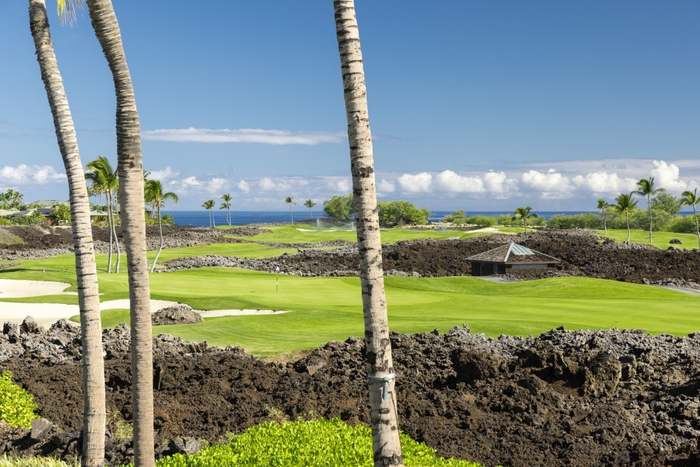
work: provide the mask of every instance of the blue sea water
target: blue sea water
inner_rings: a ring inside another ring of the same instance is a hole
[[[270,224],[291,223],[291,216],[289,211],[232,211],[232,225],[261,224]],[[182,226],[209,226],[209,212],[203,211],[163,211],[163,213],[173,216],[176,224]],[[325,217],[323,211],[293,211],[294,221],[307,221]],[[536,214],[546,219],[562,214],[578,214],[584,211],[543,211]],[[474,212],[470,211],[467,215],[486,215],[490,216],[505,215],[512,215],[511,211],[494,211]],[[217,210],[214,215],[216,225],[227,225],[226,212]],[[431,221],[438,221],[452,211],[432,211],[430,217]]]

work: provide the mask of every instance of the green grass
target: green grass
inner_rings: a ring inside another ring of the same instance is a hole
[[[281,243],[310,243],[338,241],[356,242],[356,232],[350,229],[336,228],[327,228],[319,229],[305,224],[287,225],[264,226],[270,231],[250,237],[239,237],[258,241]],[[387,244],[405,240],[432,239],[468,238],[481,235],[485,233],[473,233],[455,230],[422,230],[402,228],[381,229],[382,243]],[[502,228],[505,233],[512,228]]]
[[[641,328],[656,333],[684,334],[700,329],[700,297],[655,287],[589,278],[568,277],[509,283],[495,283],[473,277],[417,278],[388,277],[386,281],[391,329],[403,332],[420,332],[435,329],[446,330],[456,325],[469,324],[474,331],[494,336],[500,334],[533,335],[563,324],[568,328]],[[330,341],[364,335],[359,280],[354,278],[279,276],[261,272],[221,268],[207,268],[151,275],[152,298],[184,302],[200,310],[252,308],[287,310],[291,313],[276,315],[209,318],[198,324],[155,327],[155,332],[174,334],[193,341],[205,340],[214,345],[239,345],[260,356],[274,356],[316,347]],[[0,272],[0,278],[62,281],[75,285],[72,256],[61,256],[25,262],[20,268]],[[102,301],[128,297],[126,273],[99,275]],[[14,300],[28,302],[77,303],[75,294]],[[112,326],[129,318],[126,310],[111,310],[104,313],[104,325]]]
[[[305,467],[319,467],[372,466],[372,436],[370,428],[365,425],[351,426],[339,420],[315,420],[281,423],[269,422],[252,427],[242,434],[231,437],[228,443],[209,447],[191,456],[177,455],[162,459],[157,463],[158,467],[204,467],[209,466],[232,467],[236,466]],[[406,467],[477,467],[477,464],[461,460],[440,458],[432,448],[417,442],[401,433],[401,445]]]
[[[697,236],[694,234],[660,231],[653,233],[653,245],[658,248],[662,249],[666,249],[670,246],[683,249],[696,249],[698,246]],[[627,238],[627,230],[623,229],[609,229],[607,233],[602,230],[598,231],[599,235],[610,238],[618,242],[624,242]],[[649,244],[648,235],[648,231],[644,230],[631,230],[631,242],[641,244]],[[668,242],[674,238],[682,241],[682,245],[672,245]]]

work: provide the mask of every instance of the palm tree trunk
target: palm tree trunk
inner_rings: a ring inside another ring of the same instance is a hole
[[[607,234],[608,231],[607,226],[607,213],[604,209],[603,212],[603,216],[604,226],[604,230]]]
[[[648,203],[649,221],[650,222],[649,229],[649,243],[653,245],[653,217],[651,201],[651,195],[647,195],[648,199]]]
[[[87,0],[92,24],[112,73],[117,101],[117,142],[121,225],[123,231],[129,277],[131,336],[130,346],[132,387],[132,405],[134,429],[133,441],[134,459],[136,467],[155,465],[153,422],[153,368],[150,305],[150,289],[147,259],[143,170],[140,123],[131,76],[122,42],[120,28],[111,0]]]
[[[113,253],[113,241],[114,243],[113,234],[113,216],[112,209],[111,196],[109,190],[105,194],[106,198],[107,206],[109,237],[108,259],[108,263],[107,272],[110,273],[112,272]]]
[[[357,209],[357,236],[361,262],[360,271],[364,316],[366,353],[371,412],[375,466],[403,465],[403,461],[399,437],[395,381],[383,275],[382,252],[377,204],[372,141],[367,102],[366,87],[359,32],[355,9],[354,0],[334,0],[335,19],[344,90],[354,195]]]
[[[115,216],[114,214],[115,210],[118,206],[114,199],[112,199],[112,226],[114,238],[114,241],[116,249],[116,274],[120,273],[121,260],[121,256],[119,240],[116,227]]]
[[[155,258],[154,259],[151,270],[151,273],[153,273],[156,267],[157,263],[162,251],[164,244],[163,237],[162,220],[160,212],[160,207],[157,205],[156,210],[158,219],[159,233],[159,248]]]
[[[700,251],[700,223],[699,223],[695,205],[693,205],[693,214],[695,222],[696,228],[696,233],[698,240],[698,248]]]
[[[627,211],[625,212],[626,216],[626,222],[628,234],[626,243],[629,244],[630,244],[631,240],[631,232],[629,220],[629,212]]]
[[[101,466],[104,462],[105,428],[106,421],[104,364],[102,345],[102,333],[97,272],[90,214],[90,201],[72,117],[59,68],[51,40],[49,24],[44,0],[29,0],[30,25],[42,77],[52,113],[59,147],[63,160],[68,180],[76,267],[77,286],[80,309],[82,355],[81,373],[82,389],[84,399],[82,461],[82,466]]]
[[[228,226],[230,227],[232,225],[232,221],[230,208],[227,208],[228,220]]]

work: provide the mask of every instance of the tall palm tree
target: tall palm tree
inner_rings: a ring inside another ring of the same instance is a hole
[[[80,312],[82,358],[81,363],[81,379],[83,398],[83,423],[82,466],[100,466],[104,464],[106,410],[105,403],[105,383],[98,281],[90,212],[90,201],[73,120],[51,38],[48,17],[44,0],[29,0],[29,13],[30,25],[42,78],[53,117],[55,130],[68,181],[76,271],[76,275]]]
[[[154,465],[153,367],[152,334],[150,310],[150,287],[147,257],[144,187],[140,120],[131,75],[123,45],[117,17],[111,0],[86,0],[92,25],[112,74],[117,102],[116,120],[118,160],[120,215],[123,230],[129,277],[131,338],[130,345],[132,388],[132,406],[134,430],[133,440],[134,460],[137,467]]]
[[[629,217],[630,212],[636,208],[638,201],[634,199],[634,192],[629,194],[620,194],[616,199],[616,203],[613,208],[620,214],[625,214],[627,230],[627,238],[626,242],[628,245],[631,241],[631,230],[630,226]]]
[[[399,434],[394,372],[383,274],[382,251],[377,204],[372,138],[369,120],[364,69],[359,31],[354,0],[334,0],[335,19],[344,93],[353,184],[357,221],[357,238],[361,261],[360,270],[364,316],[366,352],[375,466],[403,465]]]
[[[608,229],[607,228],[607,217],[608,209],[610,208],[610,204],[604,199],[603,198],[599,198],[596,205],[599,210],[601,211],[601,215],[603,220],[604,227],[604,231],[607,233]]]
[[[117,170],[113,169],[108,159],[104,156],[99,156],[97,159],[87,164],[87,169],[86,178],[91,181],[93,192],[104,194],[106,198],[108,214],[109,243],[108,260],[108,273],[112,273],[112,246],[115,245],[116,251],[116,272],[120,273],[120,262],[121,262],[119,241],[116,229],[116,225],[114,213],[116,200],[119,187],[119,179]]]
[[[534,212],[530,206],[526,206],[524,207],[519,207],[515,210],[513,215],[512,220],[520,220],[524,229],[527,233],[528,220],[532,218],[536,218],[539,216]]]
[[[151,204],[156,214],[159,228],[159,240],[160,238],[159,248],[151,268],[151,272],[155,272],[154,271],[163,248],[163,235],[161,209],[165,204],[169,200],[177,203],[179,200],[177,195],[173,192],[165,192],[160,180],[148,179],[145,183],[145,201]]]
[[[693,216],[695,221],[696,230],[696,234],[698,239],[698,248],[700,251],[700,226],[699,222],[696,208],[699,203],[700,205],[700,196],[696,187],[693,191],[684,191],[681,196],[681,205],[686,205],[691,207],[693,212]]]
[[[222,203],[221,204],[221,209],[226,209],[227,213],[227,222],[230,227],[232,223],[231,215],[232,199],[233,199],[231,195],[227,193],[226,193],[221,196]]]
[[[208,211],[209,215],[209,224],[210,228],[214,227],[213,213],[213,209],[215,205],[215,201],[213,200],[206,200],[202,205],[202,207]]]
[[[652,197],[658,193],[664,191],[663,188],[656,188],[654,176],[647,179],[640,179],[637,184],[638,188],[634,193],[643,196],[647,198],[649,224],[649,243],[653,243],[653,220],[652,201]]]
[[[294,218],[293,214],[292,207],[295,203],[294,199],[290,196],[289,196],[285,198],[285,203],[288,204],[289,208],[289,211],[291,220],[291,224],[294,224]]]

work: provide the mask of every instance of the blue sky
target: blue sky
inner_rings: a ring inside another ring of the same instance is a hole
[[[653,175],[673,192],[696,186],[700,178],[700,3],[694,0],[630,0],[574,2],[501,0],[384,1],[356,0],[365,56],[379,186],[383,199],[409,199],[431,209],[504,210],[527,202],[539,210],[588,209],[597,195],[609,197],[630,188],[638,177]],[[204,8],[184,0],[115,1],[136,87],[144,134],[144,165],[181,195],[180,209],[199,207],[202,201],[228,191],[234,195],[237,209],[282,209],[284,196],[321,200],[349,189],[349,173],[344,112],[331,0],[259,0],[254,2],[213,0]],[[0,187],[14,186],[25,192],[27,199],[66,199],[67,191],[28,26],[26,2],[12,1],[0,5],[0,104]],[[113,87],[86,13],[72,26],[64,26],[52,15],[54,40],[77,127],[84,162],[102,154],[115,158]]]

